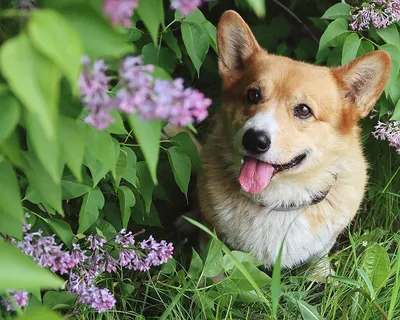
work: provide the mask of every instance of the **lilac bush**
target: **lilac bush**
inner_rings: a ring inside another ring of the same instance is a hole
[[[117,304],[113,293],[106,288],[96,287],[99,277],[104,273],[118,272],[119,267],[137,271],[148,271],[152,267],[166,263],[172,257],[174,249],[172,244],[165,241],[157,242],[152,236],[135,246],[135,235],[130,231],[123,229],[112,239],[108,241],[97,235],[89,235],[82,245],[87,249],[82,249],[80,244],[74,243],[71,251],[63,250],[63,244],[56,244],[55,235],[43,236],[43,231],[29,232],[31,226],[26,224],[24,228],[24,236],[22,242],[11,238],[11,242],[27,255],[31,257],[42,267],[46,267],[53,271],[62,275],[68,274],[68,279],[65,288],[68,293],[77,294],[77,303],[86,304],[100,313],[111,309]],[[18,306],[23,307],[28,304],[28,293],[24,291],[9,292],[12,298]],[[13,310],[11,302],[7,298],[3,302],[9,312]]]
[[[127,114],[138,113],[142,120],[167,120],[174,125],[185,126],[194,122],[203,121],[208,115],[207,109],[211,104],[211,100],[207,98],[198,90],[190,88],[184,88],[183,79],[178,78],[172,81],[156,79],[154,80],[150,73],[155,69],[153,65],[143,65],[141,57],[127,57],[121,63],[118,71],[120,86],[113,98],[107,92],[109,79],[105,74],[107,67],[102,60],[95,61],[91,69],[89,58],[83,58],[83,71],[80,78],[80,89],[83,96],[82,101],[91,113],[84,120],[98,130],[107,128],[113,121],[110,112],[115,109]]]
[[[395,147],[398,154],[400,154],[400,121],[392,121],[384,122],[378,121],[378,124],[375,126],[373,134],[376,139],[385,140],[389,141],[389,145]]]
[[[362,3],[361,6],[355,6],[351,8],[351,17],[349,26],[353,30],[360,30],[358,31],[369,29],[371,24],[376,28],[385,28],[390,25],[399,21],[400,19],[400,0],[371,0]]]

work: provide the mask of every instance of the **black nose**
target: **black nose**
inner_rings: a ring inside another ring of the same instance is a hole
[[[267,151],[270,147],[271,142],[266,132],[252,129],[248,129],[245,133],[243,137],[242,144],[246,151],[250,152],[251,153],[262,153]]]

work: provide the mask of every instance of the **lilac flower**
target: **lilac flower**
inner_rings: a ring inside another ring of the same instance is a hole
[[[125,229],[123,229],[116,235],[115,240],[115,242],[119,244],[124,248],[127,248],[135,244],[135,240],[133,235],[131,231],[127,233]]]
[[[172,243],[167,243],[164,239],[158,244],[151,235],[148,240],[144,240],[141,244],[141,248],[145,250],[147,254],[147,258],[144,262],[150,266],[158,266],[167,262],[172,256],[174,248]]]
[[[134,12],[138,5],[138,0],[104,0],[104,6],[103,10],[105,15],[109,16],[113,25],[121,24],[126,27],[130,27],[132,23],[131,18]]]
[[[105,289],[100,289],[94,286],[91,286],[82,292],[78,299],[79,302],[87,304],[94,309],[101,313],[111,309],[115,306],[116,301],[112,293],[108,289],[104,288]]]
[[[90,242],[89,249],[96,250],[97,250],[103,247],[103,246],[106,242],[106,240],[105,239],[98,236],[96,236],[90,235],[88,238],[89,244]]]
[[[82,58],[83,70],[80,76],[79,84],[81,92],[83,96],[82,102],[87,106],[90,111],[89,116],[85,118],[85,122],[90,124],[95,128],[100,130],[107,128],[109,124],[113,123],[114,119],[110,116],[110,112],[112,109],[112,100],[107,91],[108,89],[109,77],[106,76],[105,71],[108,69],[103,60],[94,61],[93,68],[90,68],[90,59],[87,57]]]
[[[376,139],[385,140],[389,141],[389,145],[395,147],[398,154],[400,154],[400,121],[389,121],[385,123],[383,122],[378,121],[378,123],[375,127],[375,132],[374,130],[373,134]]]
[[[29,299],[29,295],[27,291],[10,291],[9,293],[11,297],[14,301],[16,305],[22,308],[23,307],[27,306]],[[15,311],[13,306],[9,298],[7,298],[3,300],[4,305],[6,306],[6,310],[9,312]]]
[[[192,12],[198,7],[199,7],[205,2],[208,0],[172,0],[171,3],[171,8],[177,10],[186,15]]]

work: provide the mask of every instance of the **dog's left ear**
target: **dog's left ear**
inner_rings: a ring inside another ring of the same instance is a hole
[[[379,50],[364,55],[339,68],[331,69],[338,82],[343,94],[343,98],[355,104],[357,115],[361,118],[365,117],[373,107],[381,94],[389,78],[391,67],[391,59],[389,54],[384,51]]]

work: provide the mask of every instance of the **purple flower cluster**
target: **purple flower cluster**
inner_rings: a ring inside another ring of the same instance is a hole
[[[143,120],[167,120],[174,125],[185,126],[196,121],[200,122],[208,116],[207,108],[211,105],[211,100],[207,98],[199,91],[191,88],[184,88],[182,78],[171,81],[155,79],[149,74],[155,69],[153,65],[143,65],[141,57],[127,57],[122,62],[118,72],[121,86],[113,99],[107,93],[109,79],[105,74],[106,66],[102,60],[96,61],[91,71],[88,58],[83,59],[84,67],[80,82],[81,92],[83,96],[83,101],[90,111],[90,115],[84,120],[100,130],[105,129],[113,120],[109,113],[114,109],[130,114],[138,112]]]
[[[110,17],[111,21],[113,25],[121,24],[126,27],[130,27],[132,23],[131,18],[134,12],[138,5],[138,0],[105,0],[103,10],[106,16]]]
[[[398,154],[400,154],[400,121],[394,121],[382,122],[378,121],[378,124],[375,126],[373,134],[376,139],[385,140],[389,141],[389,145],[395,147]]]
[[[132,270],[147,271],[153,266],[159,266],[171,258],[174,250],[172,243],[168,243],[164,240],[159,243],[151,236],[135,247],[135,235],[123,229],[109,243],[102,237],[95,235],[90,235],[84,244],[88,250],[82,250],[80,244],[73,244],[72,251],[62,251],[62,245],[56,245],[55,236],[43,236],[41,231],[27,233],[30,229],[31,225],[25,224],[23,241],[10,240],[27,255],[32,257],[40,266],[49,268],[54,272],[62,274],[68,274],[68,281],[66,287],[67,292],[76,294],[78,303],[86,304],[97,311],[102,312],[112,309],[116,302],[113,293],[106,288],[100,288],[96,286],[96,281],[103,272],[109,273],[116,272],[118,267],[124,267]],[[14,301],[21,307],[26,306],[28,302],[28,293],[24,291],[10,292]],[[5,298],[4,303],[8,311],[13,311],[10,300]],[[24,217],[29,218],[28,214]]]
[[[210,0],[172,0],[171,3],[171,8],[177,10],[186,15],[194,11],[196,8],[201,6],[204,2],[208,1]]]
[[[369,28],[371,24],[376,28],[385,28],[394,23],[400,20],[400,0],[370,0],[369,2],[365,2],[359,7],[351,7],[351,15],[349,27],[353,30],[364,30]]]
[[[13,299],[17,306],[22,307],[20,308],[27,306],[29,300],[29,296],[27,291],[10,291],[9,293],[12,299]],[[6,309],[8,312],[15,311],[13,306],[9,298],[7,298],[3,300],[3,303],[6,307]]]

